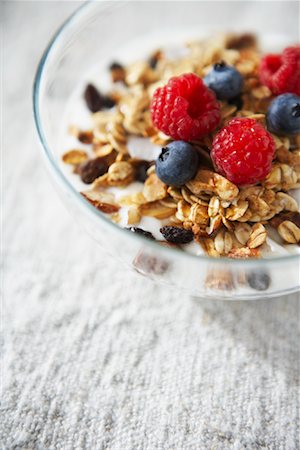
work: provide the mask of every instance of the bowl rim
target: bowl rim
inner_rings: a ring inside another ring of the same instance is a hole
[[[219,258],[214,258],[207,255],[195,255],[174,247],[166,247],[141,235],[135,233],[131,233],[109,219],[101,212],[94,207],[87,201],[83,197],[72,184],[60,168],[52,153],[50,146],[47,141],[41,117],[40,104],[41,86],[46,72],[49,59],[55,49],[59,44],[60,40],[63,36],[64,32],[70,29],[88,12],[90,8],[100,6],[104,9],[108,7],[123,5],[132,1],[130,0],[111,2],[97,2],[93,0],[89,0],[77,8],[59,27],[48,43],[40,58],[34,78],[32,95],[33,105],[33,113],[35,125],[43,153],[50,168],[55,174],[67,190],[87,211],[100,220],[107,226],[127,239],[133,239],[155,250],[159,248],[159,252],[165,254],[169,259],[178,258],[217,264],[230,264],[234,266],[242,265],[250,267],[256,265],[262,267],[265,265],[290,262],[294,261],[299,262],[300,258],[300,254],[292,254],[284,256],[277,256],[270,258],[250,259],[235,259],[224,256]]]

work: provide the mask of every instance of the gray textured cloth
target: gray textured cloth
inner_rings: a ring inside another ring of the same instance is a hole
[[[5,26],[4,41],[4,95],[3,122],[4,168],[4,215],[6,222],[4,237],[5,268],[4,289],[4,370],[0,428],[0,447],[4,449],[70,450],[75,449],[143,450],[268,449],[294,450],[299,448],[299,302],[297,296],[270,301],[225,303],[194,299],[156,286],[119,266],[104,254],[77,226],[61,204],[48,180],[39,157],[39,148],[32,121],[31,106],[31,87],[33,74],[40,54],[53,30],[75,6],[71,3],[11,2],[1,5],[1,18]]]

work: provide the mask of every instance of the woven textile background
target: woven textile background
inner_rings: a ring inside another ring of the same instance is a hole
[[[299,295],[271,301],[225,303],[194,299],[159,287],[119,266],[89,239],[64,209],[50,183],[41,161],[31,110],[31,90],[34,72],[41,53],[54,30],[78,4],[67,2],[2,2],[0,16],[5,35],[2,42],[3,106],[2,125],[4,157],[3,183],[4,191],[4,309],[3,392],[1,397],[0,448],[8,450],[26,449],[43,450],[140,450],[273,449],[292,450],[299,449]]]

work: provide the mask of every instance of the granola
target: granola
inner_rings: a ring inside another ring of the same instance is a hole
[[[69,150],[62,155],[63,162],[72,166],[74,173],[81,177],[82,182],[89,185],[89,190],[82,189],[81,193],[95,208],[110,216],[111,220],[121,224],[121,210],[126,210],[124,227],[138,226],[145,217],[157,219],[157,230],[163,225],[187,230],[194,235],[194,244],[211,257],[256,258],[263,256],[271,227],[277,234],[277,239],[282,245],[299,244],[300,238],[299,207],[292,193],[300,187],[300,135],[279,135],[272,133],[276,151],[271,170],[265,178],[255,185],[243,186],[235,184],[215,169],[210,154],[214,137],[218,131],[236,117],[253,119],[266,127],[266,113],[274,96],[269,88],[260,82],[258,68],[261,56],[254,36],[249,34],[239,35],[230,34],[187,43],[185,55],[172,60],[163,49],[158,49],[146,59],[126,65],[114,61],[109,68],[112,84],[111,91],[103,96],[93,84],[87,84],[84,95],[87,106],[91,112],[92,124],[90,129],[82,129],[72,125],[69,131],[84,147]],[[217,128],[200,138],[190,142],[199,155],[200,164],[193,178],[179,187],[163,182],[157,175],[154,161],[133,155],[130,149],[131,139],[138,139],[152,146],[165,147],[173,140],[153,125],[149,105],[156,89],[166,84],[171,77],[192,72],[203,79],[216,63],[229,64],[237,69],[244,79],[242,93],[233,101],[219,100],[221,120]],[[138,190],[128,193],[125,188],[138,185]],[[157,270],[155,263],[151,260],[153,271]]]

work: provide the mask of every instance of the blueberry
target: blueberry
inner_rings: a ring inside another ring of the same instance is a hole
[[[294,94],[290,93],[286,93],[278,96],[272,102],[269,107],[266,118],[268,130],[276,134],[296,134],[300,132],[300,97]]]
[[[156,161],[156,172],[158,177],[166,184],[179,187],[192,179],[196,174],[199,162],[199,157],[197,152],[193,147],[193,146],[183,141],[174,141],[162,149],[161,153]]]
[[[214,91],[218,99],[226,100],[227,99],[231,99],[238,96],[242,90],[243,82],[243,77],[234,67],[226,65],[223,61],[214,65],[213,68],[204,79],[205,84]]]
[[[247,280],[250,287],[254,289],[259,291],[263,291],[267,289],[270,285],[271,281],[269,274],[263,271],[262,272],[254,271],[247,274]]]

